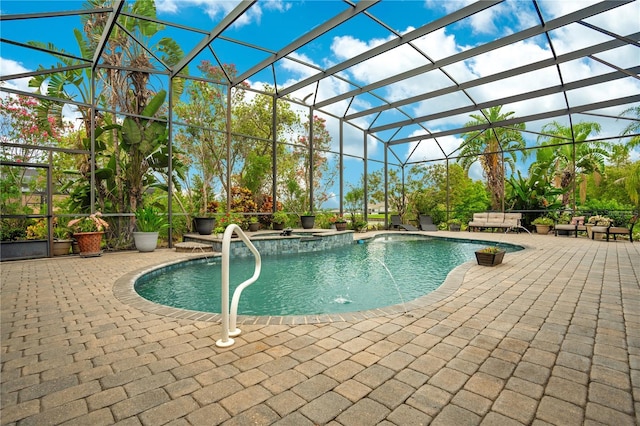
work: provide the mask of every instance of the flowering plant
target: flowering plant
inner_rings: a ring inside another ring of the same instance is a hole
[[[224,232],[228,225],[235,224],[241,226],[243,222],[243,215],[233,212],[227,212],[229,213],[222,214],[216,217],[216,226],[214,232],[218,234]]]
[[[334,223],[332,224],[339,223],[346,223],[346,220],[340,215],[336,215],[338,216],[333,216],[329,218],[330,223]]]
[[[105,220],[101,218],[102,214],[98,212],[87,217],[79,218],[71,220],[67,225],[74,233],[89,232],[103,232],[110,226]]]
[[[607,227],[613,223],[612,219],[609,218],[605,216],[598,215],[594,215],[594,216],[589,217],[588,222],[590,224]]]
[[[489,247],[483,248],[477,251],[481,253],[496,254],[502,251],[504,251],[503,250],[496,246],[494,247]]]

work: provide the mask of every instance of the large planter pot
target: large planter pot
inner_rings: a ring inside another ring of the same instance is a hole
[[[476,251],[475,254],[478,265],[487,266],[495,266],[502,263],[505,253],[503,250],[496,253],[487,253],[479,251]]]
[[[215,218],[203,217],[194,217],[194,225],[196,232],[201,235],[210,235],[214,229],[215,223]]]
[[[141,252],[152,252],[156,249],[157,245],[158,237],[159,232],[134,232],[133,236],[136,249]]]
[[[535,225],[536,229],[536,233],[543,235],[545,235],[549,233],[551,229],[551,226],[549,225],[541,225],[537,224]]]
[[[272,226],[273,230],[283,230],[284,228],[284,223],[272,223]]]
[[[336,231],[345,231],[347,226],[347,223],[345,222],[336,222],[335,225]]]
[[[248,230],[251,232],[257,232],[259,230],[260,226],[260,224],[256,222],[257,223],[250,223],[249,226]]]
[[[102,237],[105,232],[83,232],[81,233],[74,233],[73,235],[76,240],[78,244],[79,251],[80,256],[85,257],[93,257],[102,255],[101,245]]]
[[[449,231],[458,232],[461,230],[461,226],[458,224],[450,224],[449,227]]]
[[[17,241],[4,241],[0,242],[0,260],[7,260],[30,259],[48,257],[48,248],[49,244],[47,240],[19,240]]]
[[[71,248],[72,244],[72,240],[68,239],[70,240],[58,240],[54,241],[53,246],[53,256],[58,256],[69,255],[70,253]]]
[[[303,229],[312,229],[314,226],[315,220],[315,216],[313,215],[303,215],[299,218],[301,218],[301,225]]]

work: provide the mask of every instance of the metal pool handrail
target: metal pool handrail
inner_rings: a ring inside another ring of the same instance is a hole
[[[261,257],[259,252],[239,226],[235,224],[231,224],[227,226],[223,235],[222,246],[221,283],[221,304],[222,326],[222,338],[216,341],[216,346],[221,347],[228,347],[234,344],[234,340],[228,336],[237,336],[241,333],[240,329],[236,328],[237,310],[241,293],[246,288],[257,280],[261,271]],[[234,292],[230,310],[229,307],[229,269],[230,247],[231,236],[235,232],[247,246],[253,254],[255,259],[255,267],[253,276],[239,285]]]

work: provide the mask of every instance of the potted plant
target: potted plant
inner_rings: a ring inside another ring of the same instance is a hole
[[[214,228],[216,221],[215,214],[218,210],[219,204],[217,201],[211,201],[207,203],[206,208],[203,208],[194,214],[193,215],[193,221],[195,230],[198,234],[203,235],[210,235]]]
[[[301,225],[303,229],[311,229],[314,227],[315,221],[315,215],[311,212],[306,212],[301,215],[300,216]]]
[[[282,211],[277,211],[273,213],[271,221],[272,222],[272,226],[274,230],[283,230],[288,219],[288,217],[286,213]]]
[[[488,247],[475,251],[475,254],[478,265],[487,266],[494,266],[502,263],[504,256],[505,252],[506,251],[496,246],[494,247]]]
[[[257,232],[259,229],[260,225],[258,221],[258,218],[254,216],[253,216],[249,218],[248,223],[248,230],[251,232]]]
[[[537,218],[533,220],[532,224],[536,226],[536,231],[538,234],[545,235],[549,233],[554,223],[553,219],[549,217],[543,216]]]
[[[335,225],[336,231],[345,231],[347,226],[347,221],[341,216],[335,216],[331,218],[331,222]]]
[[[73,239],[70,238],[70,230],[65,226],[58,224],[56,224],[53,229],[54,238],[53,247],[53,255],[56,256],[69,255]]]
[[[101,256],[102,252],[100,246],[104,232],[109,226],[107,222],[102,219],[100,211],[89,216],[71,220],[67,225],[71,231],[78,244],[80,255],[83,257]]]
[[[461,221],[458,219],[451,219],[447,221],[449,231],[458,232],[461,230]]]
[[[158,210],[151,206],[140,208],[135,212],[136,224],[136,230],[133,234],[135,246],[140,252],[153,252],[157,246],[158,236],[160,231],[168,227],[168,223],[165,217],[160,214]]]
[[[220,214],[215,218],[215,229],[214,227],[215,234],[223,234],[226,228],[231,224],[235,224],[241,227],[244,219],[241,214],[234,212],[229,212]],[[235,233],[231,236],[236,236]]]

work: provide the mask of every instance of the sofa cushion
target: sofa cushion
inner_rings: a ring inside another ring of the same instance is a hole
[[[476,222],[486,222],[488,217],[488,213],[486,212],[482,213],[474,213],[473,216],[473,221]]]

